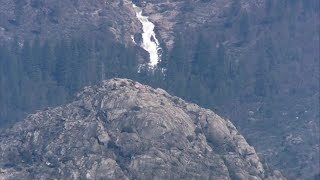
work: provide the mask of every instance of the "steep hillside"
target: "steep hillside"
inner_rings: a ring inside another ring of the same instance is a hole
[[[156,87],[160,87],[175,95],[215,111],[231,120],[239,130],[257,150],[258,154],[270,164],[282,170],[287,177],[294,179],[310,179],[319,177],[320,172],[319,155],[320,128],[319,101],[319,56],[319,0],[157,0],[96,0],[92,1],[78,0],[55,1],[51,0],[40,1],[34,0],[1,0],[0,5],[0,83],[0,124],[11,124],[34,110],[64,103],[71,99],[72,95],[85,85],[95,84],[103,79],[115,77],[124,77],[137,80]],[[152,71],[144,70],[140,64],[149,61],[147,52],[141,46],[143,28],[135,13],[132,2],[142,9],[142,15],[155,25],[155,35],[161,46],[161,63]]]
[[[70,0],[66,1],[42,0],[4,0],[0,2],[0,41],[11,42],[15,39],[17,39],[21,42],[38,38],[45,40],[59,40],[73,37],[73,35],[84,31],[87,32],[95,32],[102,33],[109,30],[112,31],[116,39],[124,43],[131,41],[130,36],[130,32],[133,31],[140,32],[140,26],[139,21],[135,17],[135,13],[132,7],[127,4],[123,5],[123,1],[114,1],[96,0],[92,1],[84,0]]]
[[[76,179],[80,178],[93,179],[105,178],[112,179],[144,179],[148,178],[173,179],[198,179],[202,178],[219,179],[284,179],[278,171],[273,172],[267,169],[265,165],[261,163],[253,147],[249,146],[230,121],[223,119],[211,111],[185,102],[181,99],[171,96],[162,89],[154,89],[140,84],[134,81],[123,79],[114,79],[103,82],[102,86],[88,87],[78,94],[75,101],[67,105],[35,113],[13,127],[4,131],[0,135],[0,179]]]

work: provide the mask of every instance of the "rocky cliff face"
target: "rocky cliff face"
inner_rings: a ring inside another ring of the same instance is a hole
[[[83,31],[88,31],[102,33],[110,30],[115,36],[116,39],[126,44],[130,41],[131,43],[130,32],[141,32],[141,26],[139,22],[135,17],[135,13],[130,5],[131,1],[124,0],[124,1],[97,0],[93,1],[81,0],[59,2],[52,0],[18,0],[14,1],[8,0],[0,1],[0,41],[5,42],[12,41],[16,39],[21,42],[38,38],[45,40],[62,39],[69,38]]]
[[[104,81],[101,86],[87,87],[78,94],[75,101],[67,105],[36,113],[30,116],[10,129],[0,133],[0,179],[77,179],[81,178],[88,179],[147,179],[151,177],[162,179],[252,179],[284,179],[279,171],[270,171],[259,159],[255,151],[239,133],[230,121],[223,119],[213,112],[193,104],[187,103],[181,99],[171,96],[162,89],[154,89],[127,79],[113,79],[108,81]]]
[[[190,28],[195,28],[221,20],[232,3],[232,0],[220,0],[216,1],[206,0],[194,0],[190,1],[178,0],[157,1],[149,0],[122,0],[118,1],[108,0],[97,0],[93,1],[81,0],[71,0],[60,2],[49,0],[42,1],[40,0],[4,0],[0,2],[0,42],[14,41],[16,39],[21,42],[38,38],[48,40],[69,38],[82,31],[100,32],[110,31],[114,34],[116,39],[125,44],[132,44],[131,35],[139,35],[142,31],[141,25],[135,15],[135,11],[132,7],[132,2],[137,4],[143,8],[143,13],[149,16],[151,21],[156,24],[156,29],[162,41],[167,48],[172,48],[174,44],[174,40],[177,32],[181,32]],[[243,8],[252,9],[259,7],[264,3],[260,1],[246,1],[241,4]]]

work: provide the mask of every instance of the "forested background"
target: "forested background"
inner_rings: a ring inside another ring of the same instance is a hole
[[[71,99],[75,93],[85,86],[98,84],[103,79],[107,79],[113,77],[130,77],[134,78],[137,73],[137,68],[135,54],[132,49],[126,48],[122,44],[111,41],[112,35],[105,34],[103,37],[93,34],[84,32],[81,36],[69,40],[56,42],[45,42],[41,43],[37,39],[33,42],[24,42],[23,44],[15,43],[11,46],[0,46],[0,77],[1,82],[0,93],[0,109],[0,126],[6,126],[20,120],[28,113],[47,107],[65,103]]]
[[[138,65],[138,55],[135,48],[128,47],[116,41],[112,33],[105,29],[98,33],[84,30],[79,32],[68,39],[43,41],[37,39],[21,42],[16,40],[10,45],[0,45],[0,79],[1,84],[0,109],[0,126],[4,125],[22,118],[24,114],[29,113],[34,110],[63,103],[69,100],[82,87],[99,83],[103,79],[115,77],[125,77],[143,82],[156,87],[161,87],[176,95],[205,107],[218,110],[222,113],[232,117],[224,108],[230,108],[239,102],[243,104],[261,101],[265,104],[272,103],[268,108],[263,107],[259,109],[262,116],[267,118],[272,116],[275,105],[280,106],[279,98],[289,100],[291,95],[297,95],[302,99],[315,93],[318,87],[317,78],[319,60],[315,52],[317,48],[317,39],[313,38],[317,30],[312,27],[308,29],[302,26],[308,26],[313,20],[314,14],[319,11],[318,3],[314,1],[280,1],[266,0],[264,12],[259,13],[260,18],[254,19],[254,15],[240,9],[240,1],[234,0],[224,19],[216,24],[186,30],[182,33],[176,35],[174,46],[172,50],[164,52],[160,66],[152,72],[147,70],[137,73]],[[237,39],[231,44],[225,44],[229,35]],[[187,3],[184,11],[193,11],[192,7]],[[162,68],[167,70],[162,74]],[[275,122],[278,118],[272,118]]]
[[[164,51],[161,64],[151,72],[143,68],[138,74],[139,62],[139,54],[136,48],[126,46],[116,41],[112,33],[106,30],[99,33],[93,33],[89,31],[82,31],[68,39],[44,41],[37,39],[21,42],[16,40],[11,45],[0,45],[0,127],[7,127],[22,119],[28,114],[35,111],[65,103],[70,101],[75,93],[85,86],[97,84],[102,80],[117,77],[129,78],[156,87],[160,87],[175,95],[204,107],[209,108],[226,118],[230,118],[245,136],[267,160],[278,167],[288,169],[287,173],[295,177],[312,172],[319,172],[315,169],[306,169],[305,163],[313,164],[317,167],[316,143],[320,140],[314,132],[318,132],[319,119],[319,27],[316,23],[319,14],[319,2],[294,0],[290,1],[265,0],[264,11],[252,13],[240,9],[239,1],[234,0],[232,5],[222,20],[214,24],[196,28],[190,28],[176,34],[173,49]],[[292,138],[300,137],[304,141],[292,145]],[[187,4],[184,11],[193,11],[192,7]],[[296,167],[301,168],[293,172]],[[290,161],[292,165],[285,164]]]

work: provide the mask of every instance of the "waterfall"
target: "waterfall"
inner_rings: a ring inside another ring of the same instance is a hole
[[[148,63],[151,68],[155,67],[161,60],[161,58],[159,52],[161,49],[158,39],[157,39],[154,31],[155,25],[151,22],[149,21],[147,16],[143,16],[142,13],[142,9],[134,4],[132,4],[133,7],[136,13],[136,16],[141,23],[143,28],[142,39],[142,43],[139,45],[148,52],[150,57],[150,62]],[[134,38],[133,41],[135,43]]]

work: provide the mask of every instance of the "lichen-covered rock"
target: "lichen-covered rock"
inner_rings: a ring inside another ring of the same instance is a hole
[[[211,111],[186,102],[176,97],[171,96],[162,89],[155,89],[127,79],[114,79],[103,82],[102,86],[87,87],[77,95],[77,100],[67,105],[44,111],[31,115],[22,122],[18,123],[12,128],[0,133],[0,179],[123,179],[246,179],[285,179],[278,171],[273,172],[260,161],[255,151],[239,133],[230,121],[223,119]]]

